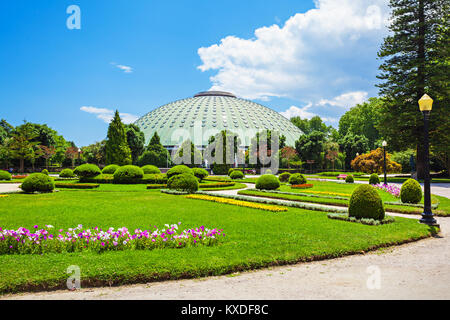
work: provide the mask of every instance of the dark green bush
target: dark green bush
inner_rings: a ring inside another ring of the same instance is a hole
[[[48,176],[49,174],[48,170],[47,169],[43,169],[41,173],[42,173]]]
[[[144,174],[144,176],[142,180],[143,183],[150,184],[167,184],[168,179],[166,174]]]
[[[105,174],[113,174],[117,171],[116,170],[120,168],[120,166],[118,165],[112,164],[110,165],[109,165],[103,168],[102,173]]]
[[[289,179],[289,184],[293,185],[297,185],[304,184],[308,181],[307,180],[303,175],[299,173],[294,173],[296,174],[291,175]]]
[[[80,178],[80,182],[84,183],[111,184],[114,182],[114,178],[112,174],[100,174],[94,177],[90,177]]]
[[[92,189],[97,188],[101,185],[97,184],[81,183],[56,183],[55,186],[57,188],[79,189]]]
[[[32,193],[36,191],[39,192],[50,192],[55,189],[55,184],[52,178],[42,173],[33,173],[26,178],[20,186],[23,191],[27,193]]]
[[[347,175],[346,179],[345,180],[346,183],[354,183],[354,179],[353,175]]]
[[[9,172],[2,170],[0,170],[0,180],[11,180],[12,178],[11,174]]]
[[[142,167],[144,174],[160,174],[161,172],[159,168],[153,165],[146,165]]]
[[[290,177],[291,177],[291,174],[288,172],[283,172],[285,173],[281,173],[279,176],[279,180],[282,182],[288,182]]]
[[[212,171],[213,171],[214,175],[228,175],[228,172],[230,168],[230,165],[226,164],[219,164],[213,163],[211,167]]]
[[[194,192],[198,190],[199,186],[197,178],[193,175],[189,173],[181,173],[183,174],[178,174],[171,177],[168,181],[167,185],[169,189],[170,189],[189,192]]]
[[[74,173],[78,176],[82,178],[94,177],[100,174],[101,174],[101,172],[98,166],[94,164],[84,164],[75,168]]]
[[[143,178],[144,174],[143,170],[140,167],[132,165],[125,165],[116,170],[114,174],[114,183],[125,184],[130,183],[128,184],[135,183],[136,183]]]
[[[59,177],[64,178],[71,178],[75,176],[75,175],[73,171],[74,170],[68,169],[64,169],[60,172]]]
[[[402,185],[400,193],[401,201],[404,203],[419,203],[422,199],[422,189],[420,185],[416,180],[412,179],[407,179]]]
[[[279,188],[280,186],[280,182],[276,176],[271,174],[267,174],[261,176],[257,179],[255,187],[258,189],[269,190],[274,190]]]
[[[354,217],[358,219],[366,218],[378,220],[383,220],[385,216],[385,212],[382,201],[376,189],[370,185],[362,184],[355,189],[350,199],[349,203],[349,207],[348,211],[349,217]]]
[[[185,173],[193,175],[193,170],[188,167],[184,165],[177,165],[173,167],[167,172],[167,176],[170,180],[170,178],[176,175],[183,174]]]
[[[196,177],[201,181],[207,177],[209,176],[209,175],[208,171],[202,168],[193,168],[192,171],[195,177]]]
[[[230,177],[232,179],[243,179],[245,176],[242,171],[238,170],[233,170],[235,171],[231,172]]]
[[[379,177],[377,173],[374,173],[370,175],[369,180],[369,184],[373,185],[375,184],[379,184],[380,182],[380,181]]]

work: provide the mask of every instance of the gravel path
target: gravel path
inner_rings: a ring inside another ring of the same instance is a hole
[[[450,218],[438,218],[442,231],[440,236],[400,246],[383,249],[370,253],[329,260],[271,268],[230,275],[189,280],[169,281],[127,286],[83,289],[76,291],[59,291],[2,296],[2,299],[24,299],[28,300],[41,299],[51,300],[58,299],[103,299],[107,300],[122,299],[178,300],[191,299],[197,300],[220,299],[232,300],[257,299],[293,300],[298,299],[450,299]],[[416,219],[420,216],[388,213],[393,215]],[[237,194],[238,189],[237,190],[216,191],[226,194]],[[252,183],[246,187],[255,187]]]

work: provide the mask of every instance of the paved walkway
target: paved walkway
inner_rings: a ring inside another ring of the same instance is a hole
[[[0,194],[3,193],[8,193],[12,192],[21,191],[21,190],[19,187],[20,184],[18,183],[0,183]]]

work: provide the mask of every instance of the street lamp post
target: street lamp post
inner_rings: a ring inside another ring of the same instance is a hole
[[[431,206],[430,182],[429,161],[429,119],[432,108],[433,101],[426,93],[419,101],[419,106],[420,110],[423,114],[424,118],[424,178],[424,211],[422,214],[421,223],[429,225],[436,225],[437,221],[433,217]]]
[[[384,155],[384,185],[387,185],[387,180],[386,163],[386,149],[387,143],[388,142],[384,141],[382,143]]]

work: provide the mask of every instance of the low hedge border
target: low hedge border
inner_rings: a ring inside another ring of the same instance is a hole
[[[60,181],[77,181],[80,179],[76,177],[70,178],[65,178],[57,177],[59,178],[54,178],[54,180],[55,182]]]
[[[290,192],[274,190],[260,190],[252,188],[250,189],[251,188],[244,190],[241,191],[253,191],[269,193],[274,193],[290,195],[299,196],[310,197],[314,197],[328,199],[345,200],[349,200],[349,198],[337,196],[326,196],[313,194],[296,192]]]
[[[181,191],[168,189],[161,189],[160,191],[163,193],[173,195],[188,195],[192,193],[190,193],[185,191]]]
[[[366,225],[378,226],[395,222],[394,218],[390,216],[386,216],[383,220],[367,219],[368,218],[357,219],[354,217],[350,217],[346,215],[333,213],[331,213],[326,216],[330,219],[339,220],[350,222],[359,223]]]
[[[384,204],[389,205],[393,205],[404,206],[411,207],[424,208],[424,205],[422,204],[413,204],[409,203],[395,202],[383,202]],[[433,209],[437,209],[440,203],[438,200],[436,200],[437,202],[431,204],[431,208]]]
[[[126,184],[166,184],[168,180],[166,174],[144,174],[143,178],[132,180]],[[114,178],[112,174],[101,174],[97,176],[89,178],[80,178],[80,182],[85,183],[94,183],[107,184],[111,184],[115,183]]]
[[[327,207],[324,205],[318,205],[307,203],[298,202],[292,201],[280,201],[275,199],[257,198],[252,198],[247,196],[231,195],[217,194],[206,191],[197,191],[196,194],[201,194],[217,196],[218,197],[229,198],[237,200],[241,200],[255,202],[259,203],[279,205],[309,210],[327,212],[346,213],[348,212],[347,208],[341,208]]]
[[[294,189],[305,189],[312,188],[313,186],[313,184],[302,184],[298,185],[291,185],[290,187]]]
[[[217,188],[228,187],[235,186],[236,183],[232,182],[223,182],[219,183],[210,183],[212,184],[204,183],[200,183],[199,186],[201,188]]]
[[[101,185],[97,184],[80,184],[62,183],[56,183],[55,186],[55,188],[59,188],[78,189],[92,189],[97,188]]]
[[[214,196],[202,194],[191,194],[191,195],[184,196],[189,199],[192,199],[208,201],[225,204],[233,205],[237,206],[250,208],[273,212],[284,212],[288,210],[287,208],[280,206],[274,205],[260,204],[254,203],[256,202],[246,200],[246,201],[234,199],[226,198],[218,196]]]
[[[149,184],[148,186],[147,184],[147,189],[159,189],[166,188],[167,186],[167,184]]]

